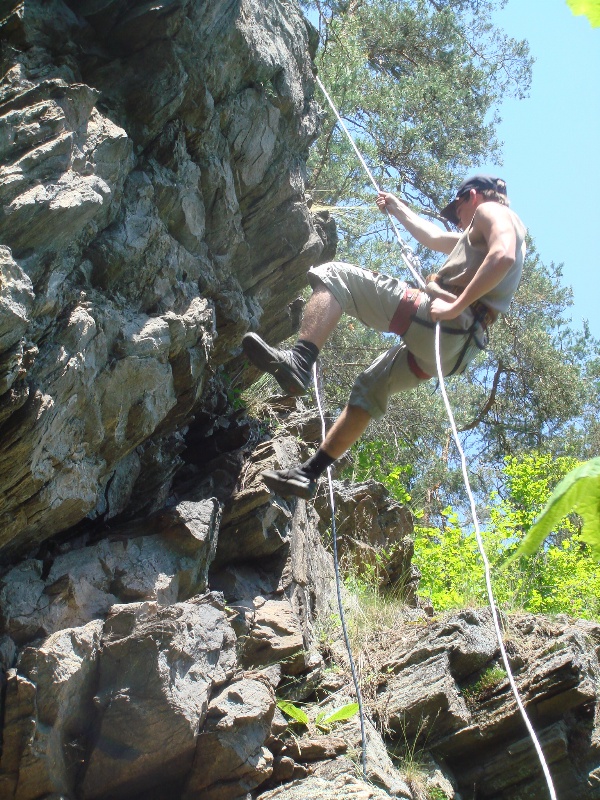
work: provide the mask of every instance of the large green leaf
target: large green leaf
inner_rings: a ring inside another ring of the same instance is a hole
[[[359,711],[359,707],[358,703],[350,703],[341,707],[327,716],[327,712],[322,712],[317,716],[316,721],[317,727],[328,728],[336,722],[344,721],[349,719]]]
[[[299,707],[288,701],[282,700],[278,700],[277,705],[281,710],[295,721],[305,725],[309,725],[309,716],[301,709]]]
[[[594,556],[600,561],[600,458],[594,458],[580,465],[567,474],[556,487],[537,520],[529,530],[521,545],[506,563],[505,567],[520,556],[532,554],[539,548],[545,539],[568,514],[576,512],[583,518],[583,525],[581,537],[590,547]]]
[[[600,0],[567,0],[568,5],[574,15],[585,15],[589,20],[592,27],[600,27]]]

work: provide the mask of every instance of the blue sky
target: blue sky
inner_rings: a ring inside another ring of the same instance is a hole
[[[572,324],[578,329],[587,318],[592,335],[600,339],[600,123],[600,28],[592,29],[586,17],[572,15],[565,0],[509,0],[505,8],[497,12],[495,22],[513,38],[527,40],[535,60],[531,91],[528,100],[506,100],[499,109],[502,120],[497,137],[503,142],[504,164],[485,164],[482,171],[495,172],[506,180],[512,207],[522,218],[534,239],[542,261],[563,263],[563,284],[573,288]]]

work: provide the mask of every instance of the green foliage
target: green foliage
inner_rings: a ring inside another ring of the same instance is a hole
[[[482,537],[491,566],[496,601],[507,609],[523,609],[538,613],[567,613],[574,616],[596,619],[600,617],[600,566],[590,559],[589,547],[583,540],[577,519],[567,519],[552,531],[545,548],[533,556],[520,558],[511,570],[498,569],[507,556],[513,554],[537,515],[548,499],[552,485],[573,467],[574,461],[569,458],[554,459],[546,454],[531,453],[525,456],[508,458],[504,467],[506,497],[494,496],[487,529],[482,530]],[[445,524],[440,528],[422,526],[416,527],[415,562],[422,572],[420,594],[429,594],[436,608],[440,610],[487,603],[483,568],[474,533],[462,530],[454,513],[448,508],[444,516]]]
[[[593,554],[600,560],[600,458],[595,458],[580,465],[572,470],[562,479],[549,498],[536,523],[532,526],[516,551],[506,564],[509,564],[520,556],[533,554],[564,518],[574,512],[583,517],[583,526],[579,540],[588,544]]]
[[[320,712],[315,719],[315,724],[317,728],[327,731],[338,722],[347,721],[357,714],[359,710],[359,703],[350,703],[342,706],[331,713],[325,712]]]
[[[473,704],[484,697],[489,691],[495,687],[507,677],[506,670],[498,666],[490,666],[484,670],[475,682],[463,688],[462,693],[468,703]]]
[[[414,562],[421,572],[422,576],[419,588],[419,594],[429,596],[436,610],[444,610],[482,603],[481,581],[482,573],[475,537],[471,535],[464,535],[456,514],[449,507],[444,514],[445,525],[441,528],[421,526],[415,526],[415,549]]]
[[[524,97],[530,84],[531,63],[526,42],[513,41],[491,23],[493,12],[502,0],[401,0],[314,0],[302,4],[318,19],[321,47],[317,57],[320,74],[380,185],[400,194],[419,211],[434,217],[463,175],[483,161],[501,160],[494,129],[498,103],[507,96]],[[492,327],[490,348],[471,364],[465,375],[448,380],[447,389],[471,468],[473,487],[480,507],[493,503],[483,536],[494,567],[515,549],[548,498],[551,486],[577,462],[600,453],[600,344],[583,331],[571,329],[572,292],[562,284],[561,265],[541,263],[533,241],[529,239],[523,279],[510,310]],[[461,528],[453,509],[464,510],[465,502],[461,470],[441,400],[432,383],[393,398],[385,418],[371,424],[365,436],[352,451],[353,463],[345,477],[380,480],[400,502],[409,503],[420,517],[415,551],[423,574],[421,591],[429,591],[438,609],[486,601],[480,557],[473,534]],[[336,258],[407,279],[392,232],[373,204],[374,191],[323,99],[323,133],[309,156],[309,188],[316,210],[319,206],[334,210],[340,239]],[[576,519],[570,519],[553,532],[543,552],[519,562],[519,568],[495,577],[501,601],[509,606],[594,616],[598,614],[598,579]],[[321,355],[327,406],[334,412],[345,405],[356,375],[397,340],[344,318]],[[425,272],[435,270],[440,258],[417,248]]]
[[[348,633],[353,653],[363,652],[374,635],[378,637],[380,631],[394,628],[405,605],[405,598],[395,590],[381,590],[377,570],[360,570],[354,565],[344,565],[344,587],[346,598],[344,602]],[[330,632],[338,639],[341,635],[339,615],[333,620],[326,620],[322,628],[328,626]],[[334,622],[338,624],[334,630],[331,626]]]
[[[448,800],[446,793],[440,788],[435,786],[427,788],[427,800]]]
[[[358,703],[349,703],[340,707],[332,712],[324,711],[319,712],[315,719],[315,727],[323,731],[329,731],[337,723],[349,720],[358,713],[359,709]],[[295,722],[308,727],[310,724],[310,719],[307,713],[302,709],[296,705],[286,700],[278,700],[277,707]]]
[[[399,464],[395,460],[398,453],[398,446],[380,439],[376,440],[361,439],[351,448],[352,458],[352,465],[341,475],[357,483],[373,480],[380,482],[387,488],[391,496],[399,502],[405,504],[411,501],[411,497],[405,487],[407,480],[412,473],[412,466]]]
[[[289,701],[284,700],[280,700],[276,703],[280,710],[293,720],[293,721],[303,725],[308,726],[310,721],[308,716],[305,711]]]
[[[233,410],[240,410],[246,407],[246,404],[243,395],[243,390],[241,387],[237,386],[235,381],[228,373],[221,369],[221,377],[228,402]]]
[[[503,97],[526,95],[532,73],[527,44],[510,39],[491,22],[497,0],[449,0],[441,4],[422,0],[370,0],[366,3],[320,0],[303,4],[318,21],[321,45],[317,58],[319,73],[378,181],[386,189],[398,192],[418,209],[434,217],[464,174],[482,161],[493,161],[500,156],[494,133],[495,110]],[[471,365],[465,376],[448,381],[448,391],[475,475],[475,491],[482,500],[499,481],[504,457],[533,449],[581,458],[600,453],[600,360],[594,356],[598,343],[570,329],[571,291],[562,286],[560,266],[541,264],[531,240],[522,283],[509,314],[493,326],[491,348]],[[385,419],[372,424],[362,445],[354,450],[358,480],[374,476],[394,492],[400,487],[416,508],[423,509],[430,524],[448,504],[459,508],[465,499],[455,449],[449,446],[447,418],[432,385],[425,385],[393,399]],[[337,258],[404,278],[396,241],[386,218],[375,209],[374,191],[324,99],[320,98],[324,113],[323,133],[309,156],[309,190],[316,206],[334,208],[339,237]],[[355,376],[396,340],[345,318],[322,353],[327,407],[334,409],[345,405]],[[434,271],[441,257],[418,248],[424,271]],[[387,480],[395,468],[403,481]]]
[[[440,5],[421,0],[373,0],[367,3],[341,3],[329,0],[303,4],[318,13],[322,46],[317,58],[320,76],[356,136],[358,147],[380,177],[393,180],[429,205],[440,207],[441,197],[447,197],[451,183],[477,160],[497,154],[492,109],[503,95],[525,96],[529,88],[531,63],[526,43],[512,40],[490,22],[495,3],[483,0],[451,0]],[[335,126],[335,117],[328,111],[324,131],[312,156],[311,187],[328,203],[372,193],[350,147]]]
[[[592,27],[600,27],[600,0],[567,0],[567,4],[574,15],[585,15],[589,20]]]

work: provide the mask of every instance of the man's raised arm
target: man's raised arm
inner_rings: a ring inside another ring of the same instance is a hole
[[[451,253],[459,238],[459,234],[443,230],[434,223],[419,216],[404,202],[391,193],[379,192],[376,202],[382,212],[387,211],[398,220],[405,229],[421,244],[431,249],[447,254]]]

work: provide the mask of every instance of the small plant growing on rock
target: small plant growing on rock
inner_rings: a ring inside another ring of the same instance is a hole
[[[427,800],[448,800],[446,793],[440,788],[435,786],[427,789]]]
[[[328,731],[337,723],[350,719],[358,713],[359,709],[358,703],[350,703],[342,706],[331,713],[325,711],[318,714],[315,720],[316,727],[323,731]]]
[[[314,720],[314,724],[317,729],[323,732],[329,732],[335,724],[350,719],[358,712],[359,708],[358,703],[348,703],[330,713],[326,711],[319,712]],[[277,704],[281,711],[289,717],[293,721],[309,728],[311,721],[308,715],[303,709],[288,701],[284,700],[280,700]]]
[[[476,681],[467,687],[463,688],[462,693],[468,705],[474,704],[478,701],[482,700],[488,692],[494,688],[507,677],[507,673],[502,667],[496,666],[491,666],[484,670],[484,671]]]
[[[298,723],[307,727],[311,721],[305,711],[291,702],[284,700],[279,700],[277,703],[278,708],[294,722]]]

